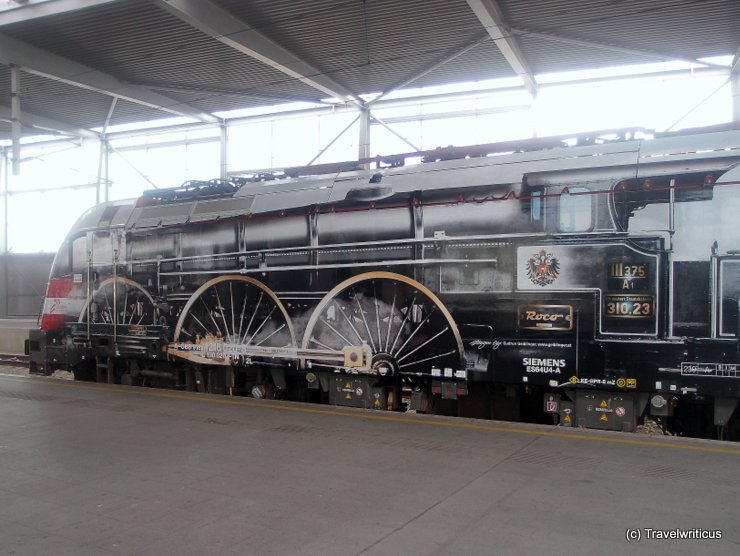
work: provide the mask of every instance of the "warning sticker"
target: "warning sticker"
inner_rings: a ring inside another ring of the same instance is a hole
[[[607,422],[608,422],[608,415],[605,413],[601,415],[600,420],[600,421]]]
[[[614,412],[614,409],[610,408],[609,405],[608,401],[606,399],[602,399],[598,407],[594,408],[595,413],[596,412],[605,414]],[[601,420],[606,420],[602,418]]]
[[[615,414],[619,417],[623,417],[626,415],[626,411],[624,407],[620,406],[617,406],[615,409]]]

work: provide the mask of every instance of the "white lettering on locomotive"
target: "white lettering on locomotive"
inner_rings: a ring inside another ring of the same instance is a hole
[[[551,374],[560,373],[562,368],[566,366],[566,359],[538,358],[523,358],[522,363],[526,373],[549,373]]]

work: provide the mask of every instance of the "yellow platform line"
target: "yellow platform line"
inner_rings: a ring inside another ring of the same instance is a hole
[[[659,436],[652,440],[608,437],[572,432],[566,432],[561,429],[555,429],[551,431],[531,430],[504,426],[462,422],[453,422],[434,419],[415,418],[378,414],[370,410],[360,410],[353,412],[342,410],[316,408],[287,404],[296,402],[278,403],[228,397],[220,398],[191,393],[152,390],[148,390],[137,387],[121,387],[111,388],[107,385],[36,377],[26,377],[14,375],[3,375],[3,378],[13,378],[40,384],[75,388],[94,391],[109,392],[115,391],[140,396],[238,406],[338,417],[347,417],[357,419],[459,429],[567,439],[627,445],[644,446],[701,452],[740,455],[740,449],[709,446],[701,446],[661,441]]]

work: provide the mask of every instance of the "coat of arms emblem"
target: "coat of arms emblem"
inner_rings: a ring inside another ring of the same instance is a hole
[[[559,260],[551,253],[547,253],[545,250],[541,250],[530,258],[527,263],[527,274],[529,279],[535,284],[543,287],[551,284],[555,281],[559,274]]]

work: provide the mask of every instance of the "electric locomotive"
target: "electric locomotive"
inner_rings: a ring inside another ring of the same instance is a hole
[[[740,394],[738,302],[740,295],[740,246],[736,215],[740,213],[740,128],[729,126],[637,139],[633,135],[611,140],[533,140],[426,152],[421,163],[409,164],[404,156],[286,171],[279,176],[259,174],[147,192],[137,200],[103,203],[87,211],[72,228],[55,258],[38,330],[31,331],[28,346],[32,373],[71,369],[77,379],[317,401],[346,406],[432,412],[632,431],[643,415],[651,414],[678,433],[711,436],[731,422]]]

